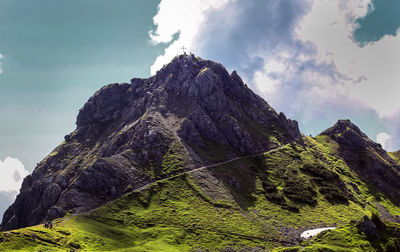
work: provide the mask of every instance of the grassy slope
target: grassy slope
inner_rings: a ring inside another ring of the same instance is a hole
[[[400,150],[398,151],[392,152],[388,152],[389,156],[390,156],[397,161],[400,162]]]
[[[386,229],[379,232],[380,238],[369,237],[359,231],[356,226],[356,222],[352,221],[351,223],[337,229],[320,233],[314,239],[303,241],[300,246],[289,248],[278,248],[273,251],[400,251],[400,237],[399,239],[400,223],[385,222]]]
[[[222,165],[190,173],[182,174],[155,184],[140,192],[133,192],[122,197],[118,200],[91,213],[57,221],[55,231],[47,230],[40,226],[31,227],[0,234],[0,250],[38,251],[47,249],[64,251],[72,248],[84,250],[155,251],[185,251],[205,249],[216,250],[229,247],[258,247],[268,250],[282,246],[296,245],[296,238],[305,229],[324,226],[338,226],[343,228],[327,232],[313,240],[301,243],[308,250],[317,250],[321,248],[339,249],[336,245],[339,241],[343,248],[359,250],[373,249],[378,246],[359,233],[348,223],[378,210],[371,202],[378,202],[385,206],[391,214],[398,214],[400,210],[360,180],[341,159],[335,156],[337,146],[327,138],[321,137],[314,139],[306,137],[303,144],[291,144],[279,149],[254,158],[246,158]]]

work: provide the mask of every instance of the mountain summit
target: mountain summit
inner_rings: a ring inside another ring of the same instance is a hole
[[[378,151],[378,152],[382,152],[383,150],[380,145],[374,142],[354,124],[350,120],[339,120],[336,124],[322,132],[321,135],[325,135],[329,136],[337,141],[337,142],[347,146],[358,147],[366,147],[368,146]]]
[[[327,136],[332,140],[338,144],[338,153],[346,162],[350,168],[366,181],[372,184],[381,191],[387,194],[395,202],[400,203],[400,164],[384,150],[380,144],[376,143],[370,139],[355,125],[349,120],[339,120],[334,126],[324,131],[319,135],[323,136]]]
[[[147,79],[132,78],[131,83],[113,84],[104,87],[94,94],[79,112],[77,119],[77,129],[65,137],[65,141],[46,157],[24,181],[21,190],[14,203],[3,215],[2,229],[7,230],[37,224],[45,220],[61,217],[68,213],[80,213],[94,208],[125,193],[160,179],[201,166],[251,154],[261,153],[293,141],[300,136],[297,122],[286,118],[283,113],[278,114],[261,98],[250,90],[235,71],[229,74],[221,64],[199,58],[192,55],[181,55],[176,57],[153,76]]]
[[[65,137],[65,141],[46,157],[24,181],[20,193],[4,215],[2,225],[3,230],[27,227],[9,232],[0,232],[0,250],[66,250],[105,251],[296,251],[300,249],[312,251],[400,251],[400,164],[399,153],[387,153],[349,120],[341,120],[314,138],[300,134],[296,121],[287,119],[283,113],[278,114],[269,105],[246,86],[236,72],[229,74],[221,64],[198,58],[193,55],[182,55],[176,57],[153,76],[147,79],[132,79],[130,84],[113,84],[103,87],[91,97],[79,112],[76,130]],[[56,230],[47,230],[41,225],[33,226],[51,219],[56,226]],[[304,234],[323,231],[312,240],[305,240]]]

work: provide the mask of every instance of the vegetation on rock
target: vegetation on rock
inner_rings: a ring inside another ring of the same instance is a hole
[[[182,54],[149,79],[132,79],[131,84],[114,84],[104,87],[93,96],[79,113],[76,131],[65,137],[65,141],[40,163],[31,176],[27,177],[15,202],[4,215],[0,237],[0,251],[260,251],[400,251],[400,193],[400,166],[398,153],[387,153],[348,120],[342,120],[315,138],[302,136],[297,127],[297,123],[274,111],[266,102],[249,90],[236,73],[228,74],[221,64]],[[321,227],[338,227],[334,230],[324,231],[312,239],[304,240],[299,236],[303,231]],[[44,228],[41,223],[48,219],[54,219],[54,230]]]

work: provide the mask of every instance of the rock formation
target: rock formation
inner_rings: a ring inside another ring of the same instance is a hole
[[[339,154],[346,162],[349,167],[353,170],[362,178],[381,191],[387,194],[390,198],[396,202],[400,202],[400,191],[398,190],[400,187],[400,166],[398,162],[388,155],[388,153],[382,148],[380,144],[374,142],[370,139],[355,125],[348,120],[340,120],[333,126],[320,134],[328,136],[338,144],[339,148]]]
[[[20,193],[11,207],[5,212],[1,226],[4,231],[36,224],[45,220],[64,216],[67,212],[76,213],[87,211],[123,194],[156,180],[203,165],[214,163],[235,157],[264,152],[268,150],[293,141],[300,136],[297,122],[286,118],[283,113],[278,114],[266,102],[247,87],[236,72],[229,74],[221,64],[198,58],[193,55],[179,55],[149,79],[132,79],[130,84],[112,84],[104,87],[94,94],[79,112],[77,119],[77,129],[65,137],[65,141],[43,160],[38,165],[32,174],[25,178]]]

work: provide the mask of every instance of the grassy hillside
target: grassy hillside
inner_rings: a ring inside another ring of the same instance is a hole
[[[371,239],[357,230],[356,225],[364,215],[380,214],[376,203],[390,215],[400,215],[400,208],[394,205],[383,195],[376,192],[373,186],[364,183],[337,155],[336,143],[321,135],[315,139],[307,137],[296,143],[290,144],[258,156],[239,159],[231,162],[178,175],[155,183],[145,189],[127,194],[110,204],[91,212],[55,221],[56,225],[55,230],[48,230],[41,226],[30,227],[0,234],[0,250],[40,251],[51,250],[69,251],[70,249],[96,251],[116,250],[121,251],[202,251],[206,249],[213,251],[230,248],[257,248],[261,250],[296,251],[301,249],[305,251],[316,251],[322,249],[363,251],[395,248],[398,241],[393,238],[400,226],[394,223],[387,223],[387,229],[380,239]],[[300,233],[306,229],[336,225],[338,229],[322,233],[311,241],[300,241]]]
[[[389,155],[397,161],[399,162],[400,160],[400,149],[399,151],[391,152],[388,153]]]

